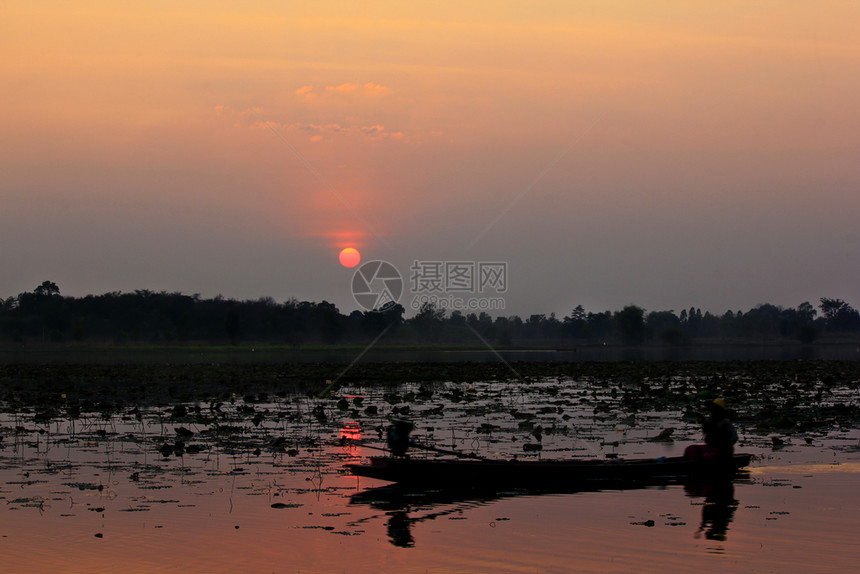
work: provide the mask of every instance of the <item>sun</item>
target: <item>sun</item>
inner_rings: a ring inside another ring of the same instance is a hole
[[[361,259],[361,254],[356,248],[348,247],[340,251],[339,258],[340,263],[345,267],[352,268],[358,265]]]

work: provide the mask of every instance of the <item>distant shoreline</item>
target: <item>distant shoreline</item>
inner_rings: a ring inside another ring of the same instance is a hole
[[[360,357],[361,362],[386,363],[417,362],[421,363],[567,362],[690,361],[797,360],[860,360],[860,339],[845,338],[836,340],[822,340],[810,345],[784,340],[763,341],[754,343],[747,341],[704,341],[678,346],[648,344],[633,346],[597,343],[574,344],[549,341],[526,341],[507,347],[489,347],[481,345],[316,345],[300,346],[261,344],[226,345],[194,343],[164,345],[148,344],[52,344],[0,345],[0,365],[154,365],[319,363],[348,364]]]

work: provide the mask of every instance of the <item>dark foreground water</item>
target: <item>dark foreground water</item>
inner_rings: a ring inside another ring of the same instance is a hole
[[[393,414],[416,420],[416,440],[489,456],[535,458],[675,455],[700,438],[697,426],[676,409],[629,407],[622,386],[588,381],[544,380],[525,387],[520,383],[345,388],[324,397],[303,395],[226,397],[181,405],[70,405],[56,411],[5,401],[0,418],[0,550],[3,571],[18,572],[642,572],[854,572],[860,561],[860,494],[860,430],[836,421],[786,433],[740,425],[741,450],[757,454],[750,476],[720,490],[697,490],[678,485],[640,489],[534,495],[509,492],[487,498],[461,497],[447,492],[413,493],[398,497],[366,492],[383,483],[349,476],[342,465],[376,453],[382,427]],[[835,405],[851,405],[859,398],[856,389],[836,384],[825,400]],[[672,442],[653,440],[670,427]]]

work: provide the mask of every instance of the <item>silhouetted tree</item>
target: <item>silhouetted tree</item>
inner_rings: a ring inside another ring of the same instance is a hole
[[[585,331],[586,338],[590,340],[599,339],[605,339],[609,337],[612,331],[612,312],[607,310],[601,313],[588,313]]]
[[[381,311],[367,311],[361,314],[361,328],[362,332],[371,337],[375,337],[387,329],[388,334],[393,334],[403,322],[403,315],[406,311],[401,304],[396,304],[387,307]]]
[[[230,309],[227,314],[226,321],[226,331],[232,345],[236,346],[239,332],[239,316],[235,309]]]
[[[462,312],[458,310],[453,310],[449,318],[449,324],[453,326],[462,326],[466,324],[466,319]]]
[[[573,338],[579,338],[584,337],[584,330],[586,325],[587,315],[582,305],[577,305],[573,310],[570,315],[564,318],[564,324],[566,325],[568,335]]]
[[[43,297],[48,296],[60,296],[60,290],[56,283],[49,281],[45,281],[35,288],[34,293],[37,296]]]
[[[799,320],[803,323],[810,323],[814,321],[816,317],[817,312],[811,303],[807,301],[800,304],[797,309],[798,316]]]
[[[745,334],[749,337],[753,337],[765,339],[771,339],[776,338],[779,334],[779,326],[782,308],[769,304],[760,304],[745,314],[741,320]]]
[[[673,310],[668,311],[654,311],[649,313],[646,318],[646,330],[650,339],[656,336],[667,343],[673,345],[677,345],[682,342],[684,337],[679,318],[675,314]]]
[[[644,309],[634,305],[627,305],[622,310],[615,313],[614,320],[622,339],[625,344],[634,345],[640,344],[644,341],[645,335]]]
[[[764,303],[745,313],[728,311],[721,317],[691,306],[676,317],[673,311],[655,311],[648,313],[633,304],[619,311],[587,312],[580,304],[561,322],[552,314],[531,314],[524,320],[517,315],[492,317],[485,312],[464,314],[456,310],[449,315],[432,304],[422,307],[403,330],[405,309],[398,304],[377,312],[342,314],[335,305],[324,301],[319,303],[290,299],[280,304],[269,296],[253,300],[202,299],[199,295],[138,290],[131,293],[113,292],[79,298],[62,296],[57,285],[47,280],[32,291],[0,300],[0,338],[23,343],[30,339],[57,341],[86,338],[95,341],[202,341],[223,342],[226,336],[234,344],[241,340],[289,344],[350,342],[367,343],[384,331],[387,340],[412,341],[419,339],[454,343],[475,342],[475,331],[485,340],[498,345],[511,345],[526,340],[555,342],[565,338],[607,342],[613,338],[630,345],[655,339],[676,345],[707,337],[815,341],[820,332],[841,333],[860,332],[860,314],[842,299],[821,298],[821,317],[808,301],[795,308],[784,308]]]
[[[841,299],[821,298],[819,307],[822,311],[825,321],[828,330],[837,332],[852,331],[860,329],[860,314],[847,303]]]
[[[436,341],[441,334],[446,312],[445,309],[438,308],[437,305],[431,302],[426,302],[421,305],[418,313],[409,321],[409,325],[413,328],[420,338],[431,341]]]

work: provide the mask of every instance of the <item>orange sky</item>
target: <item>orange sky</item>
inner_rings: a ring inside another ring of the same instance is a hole
[[[699,306],[720,312],[768,301],[788,306],[830,295],[858,303],[857,217],[860,212],[860,107],[860,6],[850,2],[788,3],[706,2],[317,2],[45,2],[37,0],[0,5],[0,192],[3,208],[0,296],[14,295],[50,278],[69,294],[152,288],[242,297],[329,299],[349,310],[349,278],[336,262],[338,249],[353,242],[367,259],[387,259],[406,269],[413,259],[508,260],[511,271],[510,312],[566,312],[577,303],[608,309],[635,302],[649,309]]]

